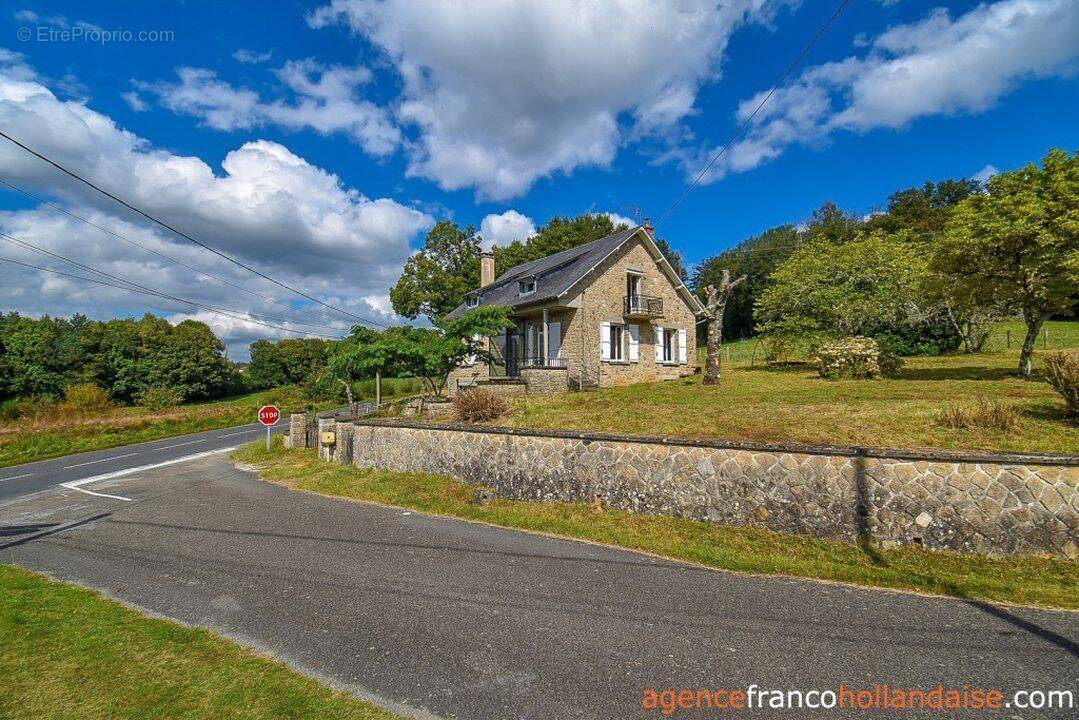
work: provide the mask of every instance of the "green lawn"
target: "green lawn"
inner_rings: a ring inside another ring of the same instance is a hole
[[[0,565],[0,718],[15,720],[130,719],[158,718],[203,720],[207,718],[401,720],[396,716],[294,672],[281,663],[241,647],[210,632],[150,618],[85,589],[52,581],[9,565]]]
[[[230,427],[255,422],[258,408],[267,404],[277,404],[283,412],[307,404],[297,387],[286,387],[212,402],[193,404],[155,411],[139,407],[119,407],[91,415],[64,417],[54,414],[41,418],[0,423],[0,467],[42,460],[74,453],[98,450],[196,432]],[[419,383],[412,379],[387,379],[382,383],[385,398],[415,393]],[[374,399],[374,383],[360,383],[354,390],[358,402]],[[326,409],[341,404],[332,401],[319,404],[317,409]]]
[[[590,393],[573,393],[556,397],[527,399],[498,422],[519,427],[587,430],[650,435],[754,441],[787,441],[881,446],[1079,453],[1079,425],[1066,419],[1064,402],[1041,377],[1025,381],[1013,375],[1018,351],[908,359],[897,379],[823,381],[810,365],[773,367],[725,362],[720,386],[703,386],[699,377],[663,383],[638,384]],[[1019,414],[1019,429],[1006,432],[987,429],[948,429],[938,419],[941,409],[950,404],[972,404],[981,396],[1010,404]],[[1039,352],[1035,367],[1042,366]]]
[[[270,452],[258,443],[234,451],[232,458],[259,466],[263,479],[293,488],[526,530],[536,531],[623,547],[728,570],[834,580],[870,586],[913,590],[976,599],[1072,608],[1079,608],[1079,563],[1045,558],[996,558],[967,554],[932,552],[917,548],[866,550],[857,545],[661,516],[637,515],[610,509],[598,511],[587,505],[493,500],[487,507],[474,503],[474,487],[449,477],[370,470],[318,461],[314,450],[285,451],[279,441]]]

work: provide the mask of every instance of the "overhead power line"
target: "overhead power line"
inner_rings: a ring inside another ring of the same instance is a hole
[[[121,234],[55,204],[39,196],[0,178],[0,184],[58,212],[77,220],[152,254],[176,264],[182,267],[261,299],[268,301],[304,315],[329,322],[345,322],[329,320],[317,314],[301,308],[295,308],[285,302],[242,286],[229,280],[200,269],[162,252],[146,246]]]
[[[64,272],[49,268],[28,263],[11,258],[0,256],[0,261],[60,276],[137,293],[141,293],[171,299],[166,295],[154,292],[143,291],[117,284]],[[215,313],[252,323],[292,333],[311,335],[325,339],[336,339],[329,336],[299,331],[292,329],[233,314],[229,312],[202,306],[186,301],[175,299],[175,301],[203,308]]]
[[[127,290],[151,295],[235,318],[301,334],[317,334],[268,324],[252,318],[264,318],[278,322],[315,327],[335,331],[335,329],[247,311],[238,311],[198,302],[147,287],[93,267],[19,239],[0,231],[0,238],[14,245],[63,262],[79,269],[99,275],[114,282],[102,283]],[[319,335],[328,339],[335,339],[331,336]],[[45,269],[50,272],[56,271]]]
[[[229,262],[278,286],[329,309],[364,323],[383,328],[389,327],[382,323],[339,308],[277,279],[244,263],[153,216],[35,150],[0,130],[0,136],[76,180],[161,227],[203,248]]]
[[[711,159],[666,211],[661,216],[654,226],[657,228],[705,176],[708,172],[742,134],[764,106],[785,82],[788,78],[801,63],[816,43],[848,4],[850,0],[842,0],[831,15],[812,38],[794,61],[785,71],[752,112],[726,143]]]

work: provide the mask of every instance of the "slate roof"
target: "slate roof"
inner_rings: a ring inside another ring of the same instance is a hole
[[[561,296],[603,260],[636,233],[639,228],[631,228],[567,250],[533,261],[512,267],[501,275],[491,284],[478,290],[480,307],[488,305],[500,305],[516,308],[552,300]],[[536,280],[536,291],[523,297],[519,295],[519,280],[532,277]],[[462,304],[448,314],[449,319],[459,317],[467,308]]]

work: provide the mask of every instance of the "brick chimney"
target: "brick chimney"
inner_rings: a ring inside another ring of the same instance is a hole
[[[649,218],[643,218],[642,229],[648,234],[650,238],[654,241],[655,238],[654,233],[654,229]]]
[[[485,287],[493,283],[495,279],[495,259],[493,253],[489,252],[485,252],[481,254],[480,263],[480,288]]]

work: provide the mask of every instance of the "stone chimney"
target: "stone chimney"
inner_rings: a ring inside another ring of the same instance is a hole
[[[480,288],[485,287],[493,283],[495,279],[495,259],[493,253],[489,252],[485,252],[481,254],[480,265]]]
[[[649,218],[643,218],[642,229],[648,234],[650,238],[654,241],[655,237],[654,233],[654,229]]]

